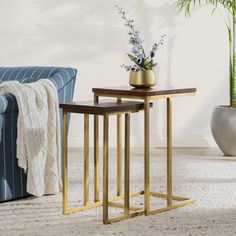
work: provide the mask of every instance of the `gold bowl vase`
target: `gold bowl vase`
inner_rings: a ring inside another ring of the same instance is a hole
[[[150,88],[156,85],[156,83],[155,74],[153,70],[147,70],[145,71],[136,71],[138,72],[132,71],[130,73],[129,84],[134,87],[137,88]]]

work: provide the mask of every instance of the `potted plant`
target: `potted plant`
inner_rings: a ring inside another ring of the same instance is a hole
[[[158,43],[154,43],[150,52],[147,54],[144,49],[143,45],[143,41],[140,36],[140,32],[134,29],[134,20],[129,20],[126,15],[122,8],[116,5],[115,7],[117,8],[119,13],[121,17],[125,22],[125,26],[129,28],[129,38],[130,36],[129,42],[132,46],[132,53],[128,53],[129,58],[134,64],[130,66],[123,64],[122,67],[124,67],[126,71],[130,71],[130,77],[129,84],[134,87],[139,88],[148,88],[152,87],[156,84],[156,80],[155,75],[153,70],[157,64],[154,60],[156,53],[159,48],[159,46],[163,44],[164,39],[165,35],[163,35]]]
[[[230,98],[230,105],[226,106],[217,106],[214,110],[212,117],[211,124],[211,128],[213,136],[216,142],[223,153],[228,156],[236,156],[236,1],[234,0],[179,0],[177,3],[178,8],[185,11],[186,15],[190,16],[191,7],[204,4],[212,4],[214,7],[213,11],[220,7],[224,9],[227,17],[226,21],[226,25],[228,30],[229,38],[229,64]]]

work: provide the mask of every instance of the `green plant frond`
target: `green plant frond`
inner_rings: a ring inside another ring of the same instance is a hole
[[[190,16],[191,11],[194,7],[208,4],[212,4],[214,8],[212,14],[217,8],[225,20],[226,25],[227,27],[229,38],[229,55],[230,59],[229,63],[230,83],[230,102],[231,106],[236,108],[236,0],[177,0],[177,5],[176,5],[179,9],[181,11],[185,11],[186,16]],[[222,14],[221,10],[219,6],[223,7],[226,11],[226,15]]]
[[[232,15],[236,13],[236,1],[234,0],[178,0],[177,2],[177,6],[180,10],[181,11],[185,10],[185,14],[189,16],[190,16],[191,9],[192,5],[194,7],[198,5],[201,6],[199,5],[213,4],[216,8],[219,4],[221,5],[229,11]]]
[[[136,63],[137,59],[136,57],[130,54],[127,54],[131,61],[134,61],[132,62]]]

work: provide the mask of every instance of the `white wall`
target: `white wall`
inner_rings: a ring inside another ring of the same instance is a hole
[[[1,54],[0,61],[0,66],[29,65],[50,65],[69,66],[78,68],[78,79],[75,92],[74,100],[83,100],[92,99],[91,87],[128,85],[128,73],[124,72],[120,65],[128,61],[126,54],[129,50],[127,30],[113,5],[118,4],[126,9],[127,13],[135,19],[136,28],[140,30],[148,49],[164,32],[168,37],[157,58],[159,65],[157,69],[157,76],[158,86],[197,87],[198,91],[196,97],[186,97],[174,99],[174,145],[179,146],[215,146],[209,127],[212,111],[215,106],[221,104],[228,104],[228,69],[227,32],[223,21],[217,13],[211,17],[209,7],[200,9],[194,12],[191,19],[185,19],[183,14],[177,14],[172,4],[173,1],[161,0],[118,1],[110,0],[92,0],[88,1],[76,0],[50,0],[46,1],[38,0],[1,0],[0,15],[0,50]],[[163,100],[154,103],[155,109],[151,111],[152,130],[152,146],[161,146],[165,144],[165,104]],[[81,116],[73,116],[69,134],[71,146],[82,145],[83,125]],[[132,146],[143,144],[143,121],[142,114],[135,114],[132,118]],[[111,144],[115,145],[115,130],[114,127],[111,131]],[[110,122],[115,128],[115,118]]]

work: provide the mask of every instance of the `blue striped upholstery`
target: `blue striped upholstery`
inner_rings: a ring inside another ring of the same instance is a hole
[[[28,196],[26,189],[26,181],[27,177],[21,168],[19,168],[17,164],[16,153],[17,122],[18,114],[18,106],[15,97],[10,94],[0,95],[0,202],[11,200],[22,197]],[[54,83],[58,91],[59,101],[64,102],[72,101],[77,70],[71,68],[53,67],[0,67],[0,83],[11,80],[17,80],[23,83],[34,82],[42,78],[48,78]]]

